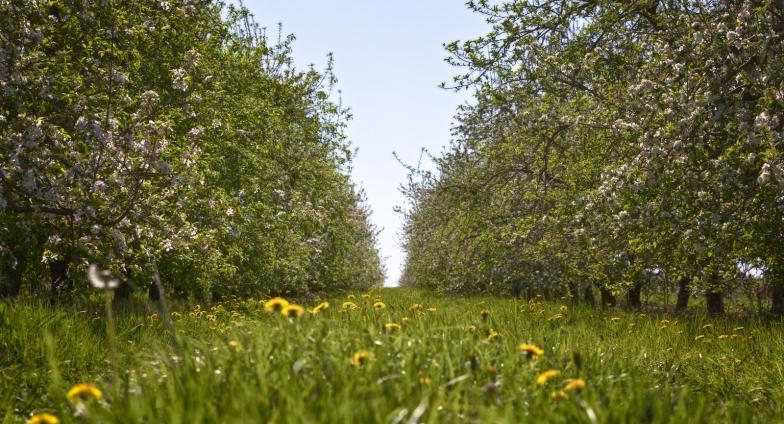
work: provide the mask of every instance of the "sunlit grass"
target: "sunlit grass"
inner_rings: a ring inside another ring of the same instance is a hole
[[[544,302],[487,297],[451,298],[405,289],[385,289],[364,297],[362,293],[303,305],[294,313],[258,300],[230,300],[210,307],[196,305],[169,313],[175,334],[170,331],[165,318],[150,311],[116,311],[119,383],[114,385],[102,305],[56,310],[34,303],[0,304],[2,324],[0,335],[0,412],[7,422],[23,422],[36,413],[49,413],[63,422],[315,422],[496,422],[544,421],[551,422],[662,422],[666,421],[767,422],[780,420],[784,398],[784,344],[781,323],[734,318],[709,319],[701,315],[674,317],[654,314],[590,309],[562,301]],[[87,383],[103,394],[77,408],[68,391]]]

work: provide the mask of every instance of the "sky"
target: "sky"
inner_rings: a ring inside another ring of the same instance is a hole
[[[334,53],[334,68],[343,104],[351,108],[353,119],[348,123],[347,136],[358,153],[354,158],[352,176],[355,183],[365,190],[368,204],[372,210],[371,220],[381,231],[378,238],[380,251],[387,270],[386,286],[396,286],[406,257],[401,245],[402,217],[392,209],[405,203],[399,187],[406,180],[407,170],[393,157],[393,150],[406,163],[415,165],[419,160],[422,147],[437,155],[449,144],[452,119],[458,105],[469,100],[469,94],[465,91],[457,93],[439,88],[441,82],[448,82],[461,71],[443,62],[447,54],[442,43],[475,38],[488,30],[482,17],[469,11],[461,0],[247,0],[243,3],[253,12],[258,23],[270,29],[267,34],[275,34],[277,24],[282,22],[284,34],[293,33],[296,37],[293,49],[294,62],[301,70],[314,63],[317,70],[325,68],[327,53]]]

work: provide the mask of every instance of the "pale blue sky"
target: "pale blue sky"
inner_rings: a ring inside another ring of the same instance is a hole
[[[394,206],[403,204],[403,197],[397,188],[405,181],[406,171],[392,156],[393,150],[407,163],[417,163],[422,146],[437,154],[449,143],[452,117],[458,105],[468,99],[467,92],[456,93],[438,88],[438,83],[451,81],[451,77],[460,71],[443,62],[447,54],[441,44],[458,39],[474,38],[486,32],[486,26],[481,16],[473,14],[465,7],[463,0],[290,0],[284,1],[262,0],[246,0],[245,4],[255,15],[258,22],[274,31],[278,22],[282,22],[284,33],[295,33],[294,61],[300,69],[314,63],[317,69],[323,69],[329,52],[334,54],[336,75],[344,104],[351,108],[354,118],[349,124],[347,132],[353,146],[359,150],[354,162],[353,179],[366,190],[368,202],[373,211],[372,220],[382,231],[379,237],[379,246],[387,268],[387,285],[396,285],[405,259],[400,243],[402,217],[392,211]]]

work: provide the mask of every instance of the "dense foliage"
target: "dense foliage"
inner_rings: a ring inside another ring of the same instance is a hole
[[[158,294],[151,282],[159,276],[164,288],[177,295],[198,297],[276,293],[306,293],[328,289],[365,288],[380,284],[383,277],[372,228],[361,195],[349,180],[351,153],[343,132],[349,112],[331,100],[332,72],[298,71],[291,63],[291,37],[270,41],[245,10],[206,0],[141,1],[1,0],[0,5],[0,275],[0,291],[4,296],[49,291],[54,296],[77,293],[86,285],[86,268],[94,262],[126,281],[117,294],[125,297],[134,286]]]
[[[640,306],[641,293],[665,292],[680,288],[678,308],[685,307],[690,294],[705,294],[709,312],[722,312],[724,295],[747,292],[771,304],[774,312],[784,313],[784,63],[784,2],[777,0],[551,0],[492,2],[481,0],[467,5],[486,17],[493,30],[474,40],[448,44],[452,63],[467,71],[455,79],[456,88],[473,88],[475,101],[458,112],[454,145],[436,160],[437,173],[414,171],[406,191],[410,199],[405,240],[408,257],[403,282],[410,285],[456,291],[492,291],[508,293],[554,293],[568,289],[573,296],[593,302],[594,289],[600,289],[603,303],[615,304],[615,296],[626,292],[629,305]]]

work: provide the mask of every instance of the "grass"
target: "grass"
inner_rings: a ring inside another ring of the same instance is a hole
[[[24,422],[32,413],[49,412],[66,422],[395,422],[782,422],[784,415],[784,341],[781,322],[737,317],[709,318],[697,314],[683,317],[590,309],[559,302],[538,302],[492,297],[452,298],[409,289],[382,289],[365,299],[357,293],[355,310],[340,311],[345,298],[329,300],[330,308],[292,320],[265,311],[260,301],[229,301],[209,307],[192,307],[173,314],[172,324],[142,308],[115,312],[117,359],[112,365],[101,303],[55,309],[33,302],[0,303],[0,415],[4,423]],[[64,394],[76,383],[92,383],[103,391],[103,400],[90,403],[78,417]],[[567,392],[565,398],[551,398],[573,378],[586,381],[584,390]],[[532,343],[546,351],[540,359],[527,358],[517,347],[522,343]],[[548,369],[560,370],[560,375],[541,385],[536,378]],[[372,358],[359,367],[351,363],[357,351],[367,351]],[[379,296],[387,307],[375,310],[371,303]],[[400,330],[386,330],[384,323],[399,323]],[[424,306],[418,311],[409,310],[414,303]],[[491,329],[500,334],[488,342]]]

